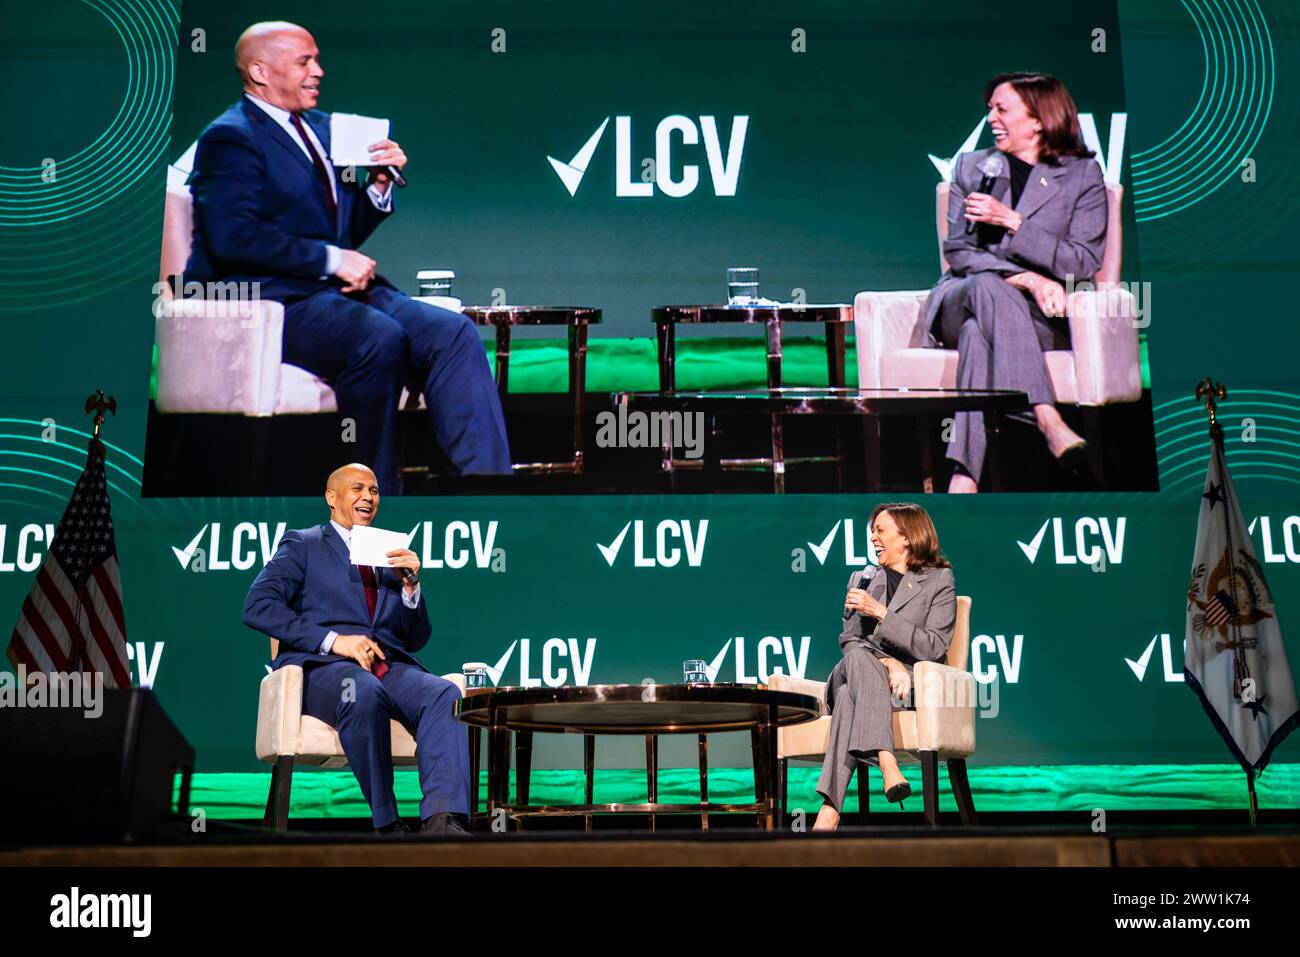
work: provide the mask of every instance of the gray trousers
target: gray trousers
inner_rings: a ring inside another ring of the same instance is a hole
[[[892,712],[903,703],[894,698],[890,689],[886,668],[864,644],[847,650],[827,681],[826,702],[831,711],[831,731],[821,773],[816,790],[837,811],[841,810],[853,773],[860,763],[878,766],[877,750],[893,751]]]
[[[1055,403],[1043,353],[1049,350],[1071,348],[1067,320],[1046,318],[1033,298],[994,273],[982,272],[956,280],[946,292],[935,324],[936,336],[945,347],[958,349],[957,388],[1006,389],[1026,392],[1031,405]],[[983,412],[957,412],[946,456],[959,464],[978,482],[983,468],[986,446]],[[1014,417],[1034,420],[1029,412]]]

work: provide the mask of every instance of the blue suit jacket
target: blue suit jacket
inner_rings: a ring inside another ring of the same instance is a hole
[[[378,597],[374,619],[371,623],[358,566],[350,563],[348,547],[329,523],[308,529],[286,531],[277,551],[252,584],[243,609],[244,624],[280,641],[280,652],[272,664],[275,669],[288,664],[306,665],[343,660],[339,655],[317,653],[329,630],[344,634],[369,634],[383,646],[388,660],[401,660],[424,668],[413,656],[429,641],[431,626],[422,593],[416,609],[407,608],[402,598],[401,578],[393,569],[376,567]]]
[[[359,182],[344,182],[335,166],[326,164],[338,187],[338,221],[332,223],[319,175],[299,144],[259,107],[244,97],[209,125],[200,136],[190,183],[194,201],[192,249],[184,280],[260,283],[260,298],[280,300],[304,297],[340,281],[324,278],[327,245],[356,250],[388,214],[375,208]],[[328,113],[315,110],[302,114],[328,153],[330,142]],[[389,286],[381,276],[374,281]]]

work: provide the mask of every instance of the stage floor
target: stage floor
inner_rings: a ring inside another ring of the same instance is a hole
[[[358,833],[295,831],[275,837],[255,829],[222,829],[175,845],[127,846],[30,847],[0,850],[0,867],[99,867],[352,866],[575,866],[688,867],[692,866],[1013,867],[1300,867],[1300,824],[1207,828],[1203,826],[1117,827],[1099,835],[1087,828],[1028,825],[1017,827],[847,827],[829,835],[732,829],[710,831],[482,833],[463,838],[379,837]]]

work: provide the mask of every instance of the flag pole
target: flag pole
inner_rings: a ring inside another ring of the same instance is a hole
[[[1249,796],[1250,824],[1253,829],[1257,827],[1257,797],[1255,787],[1255,772],[1253,768],[1247,768],[1245,773],[1247,777]]]
[[[1226,390],[1223,384],[1206,377],[1198,382],[1195,392],[1196,399],[1205,405],[1209,418],[1209,432],[1215,447],[1215,455],[1219,457],[1221,466],[1224,452],[1224,440],[1222,428],[1217,421],[1217,402],[1226,400]],[[1253,767],[1243,767],[1247,779],[1250,822],[1252,828],[1257,827],[1257,796],[1255,788],[1255,772]],[[1220,472],[1227,472],[1224,466]]]

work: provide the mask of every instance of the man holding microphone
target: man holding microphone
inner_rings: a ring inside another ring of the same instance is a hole
[[[430,640],[431,626],[418,579],[420,558],[408,548],[388,552],[389,567],[353,566],[348,548],[354,526],[370,526],[378,511],[380,493],[374,472],[363,464],[349,464],[330,474],[325,494],[331,520],[320,526],[286,532],[276,553],[252,584],[243,609],[244,624],[280,641],[280,652],[271,665],[276,669],[293,663],[304,668],[303,711],[337,728],[344,751],[371,809],[375,828],[380,833],[407,831],[398,814],[394,793],[390,720],[397,719],[413,732],[422,796],[420,809],[422,833],[467,834],[470,785],[467,733],[453,713],[460,692],[454,684],[427,671],[414,655]]]

